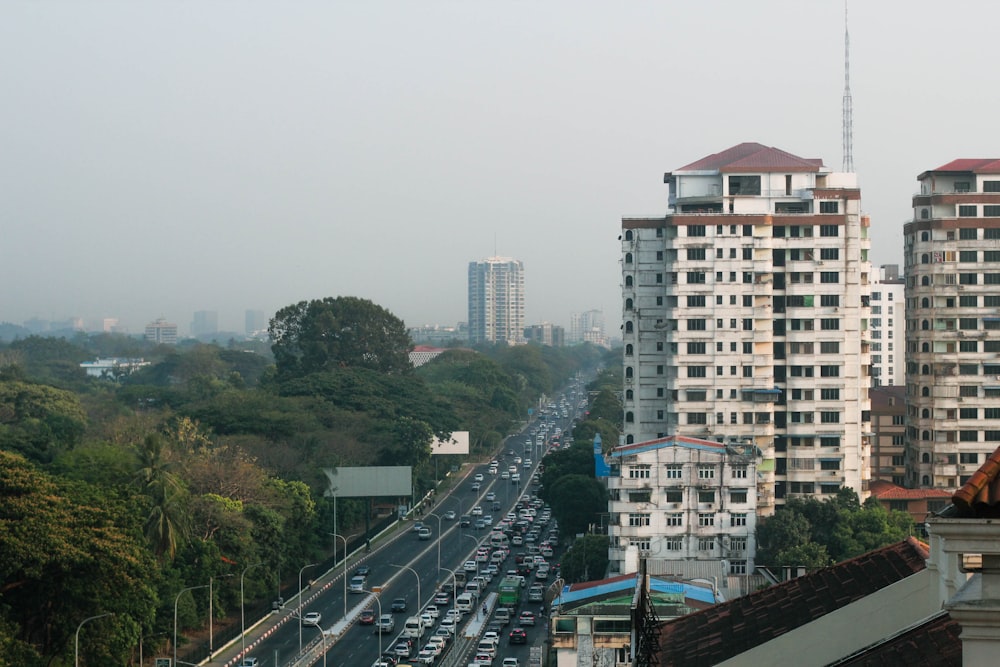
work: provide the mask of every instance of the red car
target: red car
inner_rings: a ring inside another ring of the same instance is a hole
[[[375,623],[376,616],[373,609],[366,609],[361,613],[360,618],[360,623],[363,625],[371,625]]]

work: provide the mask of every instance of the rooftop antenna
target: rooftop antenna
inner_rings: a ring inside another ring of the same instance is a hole
[[[848,24],[848,9],[847,0],[845,0],[845,60],[844,64],[845,84],[843,96],[842,123],[842,144],[843,160],[842,171],[850,173],[854,172],[853,151],[853,119],[852,98],[850,86],[849,63],[850,46]]]

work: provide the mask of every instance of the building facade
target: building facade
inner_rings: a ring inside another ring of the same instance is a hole
[[[602,310],[593,309],[588,311],[571,313],[571,317],[569,337],[569,343],[576,344],[587,342],[604,347],[610,347],[606,331],[604,314]]]
[[[540,324],[530,325],[524,329],[524,338],[526,342],[555,347],[563,347],[565,344],[565,331],[563,327],[546,322]]]
[[[899,276],[898,265],[884,265],[877,270],[871,294],[871,366],[872,386],[902,386],[905,380],[905,281]]]
[[[757,508],[757,451],[751,444],[724,444],[683,436],[673,436],[614,448],[610,453],[611,465],[607,481],[609,497],[609,569],[613,572],[637,571],[640,558],[650,563],[656,561],[728,561],[730,574],[745,574],[753,571]],[[652,571],[663,569],[650,564]]]
[[[1000,291],[1000,160],[960,159],[918,175],[919,193],[913,197],[913,220],[904,226],[907,322],[906,333],[907,418],[906,422],[907,486],[954,489],[964,484],[1000,441]]]
[[[164,344],[173,345],[177,343],[178,328],[176,324],[170,323],[163,318],[158,319],[146,325],[144,334],[145,340],[160,344]]]
[[[491,343],[520,344],[524,343],[525,307],[524,270],[523,263],[512,258],[493,257],[477,262],[470,262],[468,272],[469,339],[471,343]]]
[[[872,433],[871,474],[871,481],[882,480],[901,486],[905,483],[906,472],[905,463],[905,386],[891,386],[873,387],[870,392]]]
[[[218,311],[194,311],[191,327],[191,335],[196,338],[204,336],[210,336],[219,332],[218,320]]]
[[[622,233],[625,443],[641,442],[673,433],[723,442],[750,440],[762,453],[757,502],[766,514],[788,497],[832,494],[847,486],[866,497],[869,465],[870,307],[869,219],[860,213],[860,194],[854,174],[830,172],[819,159],[806,159],[758,144],[741,144],[664,175],[669,188],[668,213],[663,217],[622,219]]]

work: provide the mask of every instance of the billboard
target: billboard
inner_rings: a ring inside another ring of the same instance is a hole
[[[431,445],[431,455],[458,454],[469,454],[469,432],[464,432],[453,432],[446,439],[436,438]]]
[[[412,466],[371,466],[369,467],[350,467],[324,468],[323,471],[328,480],[328,487],[324,495],[328,497],[375,497],[386,496],[399,497],[412,495]]]

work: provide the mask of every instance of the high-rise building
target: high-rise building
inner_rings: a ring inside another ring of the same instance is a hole
[[[268,320],[263,310],[251,310],[249,309],[245,311],[245,333],[249,338],[262,337],[266,334],[268,326]]]
[[[196,311],[193,316],[193,320],[191,326],[191,335],[196,338],[216,334],[218,331],[218,315],[217,311]]]
[[[906,282],[906,376],[907,398],[906,435],[907,486],[957,488],[965,483],[1000,442],[1000,287],[1000,159],[959,159],[918,175],[919,194],[913,196],[914,219],[904,226],[904,254]]]
[[[603,311],[594,309],[571,314],[570,333],[570,343],[575,344],[588,342],[608,348],[608,342],[605,330],[605,321]]]
[[[876,277],[871,291],[871,364],[872,386],[902,386],[905,378],[905,311],[904,280],[899,276],[898,265],[884,265],[874,272]]]
[[[546,322],[539,324],[527,326],[524,330],[524,338],[526,342],[555,347],[561,347],[565,345],[565,332],[563,327]]]
[[[178,330],[177,325],[166,321],[164,317],[156,320],[146,325],[145,332],[145,339],[152,342],[171,345],[176,344]]]
[[[818,159],[806,159],[755,143],[744,143],[664,175],[670,190],[666,216],[622,219],[622,234],[625,444],[638,443],[674,435],[756,446],[763,458],[757,470],[759,511],[766,514],[788,497],[828,496],[847,486],[865,497],[869,475],[869,303],[870,279],[868,218],[860,214],[860,193],[854,173],[833,173]]]
[[[469,264],[468,281],[469,338],[471,343],[505,343],[510,345],[523,343],[525,312],[524,266],[522,262],[510,258],[493,257]]]

